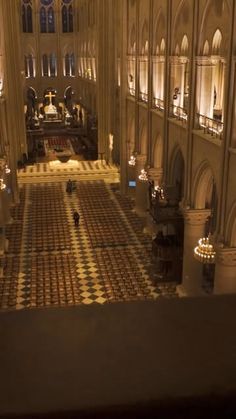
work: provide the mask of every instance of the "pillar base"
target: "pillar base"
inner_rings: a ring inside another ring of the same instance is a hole
[[[236,294],[236,248],[217,248],[216,259],[215,274],[214,283],[214,294]]]

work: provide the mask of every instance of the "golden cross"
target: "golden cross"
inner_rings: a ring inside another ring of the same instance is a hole
[[[51,91],[48,91],[50,92],[46,95],[45,96],[45,97],[49,97],[49,105],[53,104],[52,103],[52,97],[56,97],[56,96],[54,93],[53,95]]]

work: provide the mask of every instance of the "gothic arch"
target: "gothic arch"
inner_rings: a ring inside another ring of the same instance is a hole
[[[213,39],[213,37],[217,28],[221,31],[222,36],[221,49],[221,54],[223,56],[222,51],[225,47],[224,42],[228,35],[229,27],[224,26],[224,17],[230,16],[231,10],[228,0],[218,0],[218,2],[211,0],[207,0],[206,3],[199,29],[199,35],[200,33],[199,41],[198,45],[199,55],[205,55],[203,52],[204,48],[204,44],[206,39]],[[209,26],[207,21],[210,13],[214,18],[216,23],[216,27],[212,30]],[[224,13],[221,15],[216,11],[222,6]],[[210,31],[206,32],[206,29],[209,28]],[[224,3],[224,9],[223,7]]]
[[[129,40],[129,52],[132,54],[134,54],[136,49],[136,43],[135,38],[136,40],[136,35],[135,26],[133,25],[130,31]]]
[[[143,23],[141,34],[141,54],[145,54],[145,56],[148,52],[148,25],[146,19]]]
[[[162,168],[163,156],[163,140],[160,134],[158,134],[154,143],[153,148],[153,154],[152,152],[153,158],[153,167],[156,168]]]
[[[236,247],[236,201],[234,201],[229,212],[229,214],[226,225],[226,234],[225,236],[226,244],[231,247]]]
[[[154,25],[155,29],[154,33],[153,46],[153,54],[159,54],[160,50],[160,45],[162,41],[165,37],[165,18],[162,9],[162,7],[160,7],[157,13]],[[159,52],[157,52],[157,48],[159,47]]]
[[[193,191],[194,191],[193,200],[194,208],[199,209],[211,208],[212,205],[211,200],[212,202],[213,185],[215,185],[215,180],[214,174],[210,165],[208,161],[206,160],[202,162],[196,172],[194,179],[193,186],[194,184]]]
[[[189,0],[181,0],[177,8],[174,19],[173,24],[173,36],[172,53],[174,53],[177,44],[179,44],[180,45],[184,35],[188,36],[186,34],[189,29],[190,25],[188,25],[190,18],[190,14],[191,8],[189,2]]]

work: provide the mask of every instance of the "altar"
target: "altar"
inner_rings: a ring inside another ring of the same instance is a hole
[[[50,92],[44,96],[49,98],[49,105],[47,105],[44,107],[45,117],[44,122],[57,122],[62,120],[59,118],[59,114],[56,107],[52,103],[52,97],[55,97],[55,95]]]

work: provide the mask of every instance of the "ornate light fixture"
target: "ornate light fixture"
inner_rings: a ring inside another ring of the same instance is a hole
[[[198,244],[199,245],[194,248],[194,257],[200,262],[206,264],[211,264],[215,263],[215,256],[216,252],[215,251],[212,243],[211,242],[211,237],[209,233],[208,237],[204,237],[199,239]]]
[[[153,199],[157,198],[158,195],[160,199],[163,200],[165,199],[164,190],[163,186],[156,185],[154,188],[153,192],[152,193],[152,197]]]
[[[8,174],[11,172],[10,167],[9,169],[8,164],[5,164],[5,173]]]
[[[147,182],[145,181],[148,181],[148,175],[146,171],[144,170],[146,169],[141,169],[141,172],[139,176],[139,180]]]
[[[2,178],[0,178],[0,190],[4,190],[6,187],[6,183],[5,185]]]
[[[129,166],[135,166],[136,164],[136,158],[133,154],[130,156],[130,160],[128,162]]]
[[[0,169],[1,171],[5,171],[6,174],[9,174],[10,172],[10,168],[9,168],[7,163],[6,162],[6,157],[4,156],[5,157],[1,157],[0,160]]]

